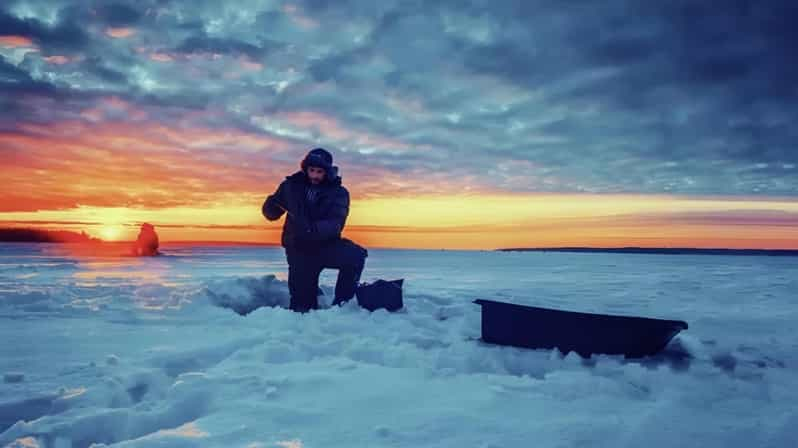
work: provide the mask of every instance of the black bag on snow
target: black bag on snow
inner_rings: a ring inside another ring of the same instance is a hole
[[[403,307],[402,287],[403,283],[403,279],[387,281],[382,279],[379,279],[371,283],[362,283],[357,287],[356,292],[357,301],[360,306],[371,311],[384,308],[390,311],[397,311]]]

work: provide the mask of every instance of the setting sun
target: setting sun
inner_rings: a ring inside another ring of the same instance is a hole
[[[123,233],[123,228],[119,225],[108,225],[100,228],[100,235],[101,239],[108,241],[115,241],[120,240]]]

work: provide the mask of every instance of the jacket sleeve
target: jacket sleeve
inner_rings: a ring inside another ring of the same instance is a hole
[[[272,221],[278,220],[285,212],[285,210],[277,204],[285,204],[284,195],[285,187],[284,189],[284,181],[272,195],[268,195],[262,206],[262,213],[267,220]]]
[[[316,239],[323,240],[339,237],[344,228],[349,213],[350,199],[349,193],[345,187],[341,187],[333,199],[333,203],[328,212],[327,215],[318,220],[313,223],[314,232]]]

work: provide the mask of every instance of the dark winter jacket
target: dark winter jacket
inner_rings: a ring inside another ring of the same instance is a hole
[[[311,202],[306,199],[306,188],[310,182],[305,172],[300,170],[285,178],[274,193],[267,197],[262,207],[262,212],[268,221],[276,221],[287,211],[287,215],[282,228],[281,245],[287,248],[312,249],[330,241],[340,239],[349,213],[350,198],[348,190],[342,185],[337,166],[333,166],[325,176],[315,201]]]

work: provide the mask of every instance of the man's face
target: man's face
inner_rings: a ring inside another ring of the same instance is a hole
[[[312,166],[308,166],[307,172],[311,183],[316,184],[321,183],[324,179],[325,173],[325,169],[320,167]]]

